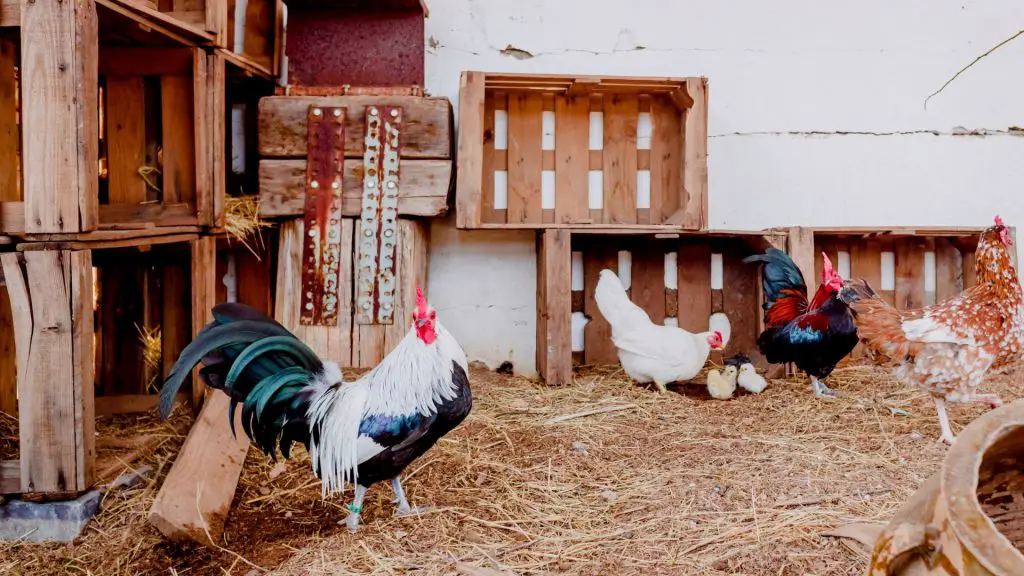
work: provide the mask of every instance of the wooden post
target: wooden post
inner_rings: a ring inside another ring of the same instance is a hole
[[[538,371],[548,385],[570,384],[572,380],[571,323],[571,233],[565,229],[548,229],[540,233],[538,252],[537,314],[537,357]]]
[[[16,43],[6,40],[0,40],[0,202],[18,202],[22,199],[20,185],[19,132],[17,122],[17,84],[15,80],[15,68],[19,65]],[[17,383],[15,333],[11,304],[6,287],[0,287],[0,411],[12,416],[17,416]],[[7,224],[0,215],[0,231]]]
[[[31,233],[62,233],[88,231],[96,226],[98,218],[98,26],[95,4],[90,1],[58,2],[22,0],[20,4],[21,44],[21,110],[24,177],[25,229]]]
[[[789,229],[788,246],[788,253],[800,270],[809,291],[815,290],[817,286],[815,279],[815,250],[813,230],[803,227],[793,227]],[[794,364],[789,364],[788,371],[792,374],[796,372]]]
[[[462,124],[459,131],[458,151],[459,167],[457,178],[456,219],[458,228],[476,228],[480,226],[482,215],[482,190],[480,184],[481,180],[489,176],[483,174],[483,143],[477,140],[483,130],[485,94],[485,76],[482,72],[462,72],[460,92],[459,117]]]
[[[195,338],[203,327],[212,320],[211,308],[216,305],[216,239],[212,237],[202,237],[191,241],[192,265],[191,271],[192,287],[192,337]],[[200,378],[197,369],[193,371],[192,403],[194,411],[198,413],[203,401],[205,393],[205,386]]]
[[[17,347],[20,400],[19,418],[21,491],[28,493],[76,493],[88,489],[93,481],[94,446],[93,291],[91,250],[79,251],[35,251],[3,254],[0,259],[12,305]]]

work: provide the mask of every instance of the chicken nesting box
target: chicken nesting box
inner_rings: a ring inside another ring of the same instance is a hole
[[[1007,576],[1024,574],[1024,532],[1021,520],[1024,515],[1024,477],[1018,464],[1024,455],[1024,400],[1018,400],[981,416],[961,432],[946,457],[942,469],[926,482],[896,515],[879,536],[866,575],[871,576],[921,575],[946,576]]]
[[[428,226],[424,218],[445,216],[449,205],[452,165],[452,111],[448,99],[391,95],[277,96],[261,99],[259,129],[261,217],[281,220],[275,316],[320,355],[351,367],[372,367],[378,363],[408,331],[415,286],[426,286]]]

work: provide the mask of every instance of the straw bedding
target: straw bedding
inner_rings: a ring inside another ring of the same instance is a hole
[[[165,543],[144,517],[187,429],[188,419],[180,409],[166,425],[147,415],[99,422],[103,435],[161,435],[164,439],[139,460],[159,471],[146,486],[107,495],[102,512],[73,546],[0,544],[0,574],[257,574],[266,570],[285,575],[356,574],[653,574],[848,575],[864,573],[865,551],[820,534],[850,521],[886,521],[939,465],[947,449],[937,444],[938,424],[930,398],[892,382],[886,373],[870,367],[838,369],[828,383],[844,395],[832,402],[815,399],[802,378],[774,381],[762,395],[741,394],[726,402],[712,400],[699,385],[682,386],[663,396],[633,385],[617,370],[584,370],[572,387],[550,388],[522,379],[473,370],[474,410],[466,422],[408,469],[405,483],[411,502],[431,509],[421,517],[393,518],[390,486],[378,485],[368,493],[361,532],[351,536],[342,525],[344,499],[323,500],[304,453],[277,466],[251,449],[220,550]],[[956,432],[985,409],[956,406],[950,410]],[[1014,377],[1002,377],[988,387],[1008,400],[1018,397]]]

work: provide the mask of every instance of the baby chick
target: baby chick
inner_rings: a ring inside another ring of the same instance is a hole
[[[762,376],[758,374],[755,368],[751,363],[747,362],[740,366],[737,381],[740,386],[749,392],[756,394],[760,393],[767,387],[767,382]]]
[[[710,370],[707,375],[707,386],[710,394],[713,398],[721,400],[726,400],[732,397],[736,388],[738,372],[735,366],[726,366],[722,372],[716,369]]]

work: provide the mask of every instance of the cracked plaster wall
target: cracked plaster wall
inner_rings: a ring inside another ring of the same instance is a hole
[[[458,102],[459,73],[466,69],[515,72],[674,76],[701,75],[709,77],[709,209],[712,228],[757,229],[775,226],[987,225],[996,213],[1023,229],[1024,139],[1014,127],[1024,125],[1024,38],[1010,44],[980,62],[924,106],[924,100],[963,65],[1022,27],[1024,4],[1016,0],[915,0],[842,3],[813,0],[703,0],[434,0],[426,24],[426,90]],[[521,374],[535,374],[535,263],[533,233],[457,232],[450,221],[432,227],[431,299],[472,358],[493,366],[509,359]]]

